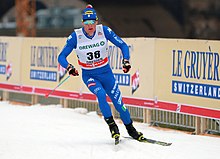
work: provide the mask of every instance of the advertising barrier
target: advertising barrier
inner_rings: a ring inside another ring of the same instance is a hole
[[[14,37],[0,37],[0,82],[0,87],[2,88],[19,89],[16,85],[20,85],[21,83],[21,59],[21,54],[22,38]]]
[[[155,95],[158,100],[165,101],[169,101],[173,103],[177,103],[176,111],[186,113],[194,113],[199,115],[203,115],[207,113],[207,115],[215,117],[219,117],[219,114],[214,111],[207,112],[209,108],[218,111],[220,110],[220,91],[219,64],[220,60],[219,56],[220,46],[220,42],[216,41],[199,40],[167,39],[156,39],[156,58],[155,65],[156,63],[155,72]]]
[[[130,49],[131,57],[130,62],[133,69],[125,75],[122,70],[122,54],[119,48],[110,43],[108,49],[108,57],[110,66],[118,83],[123,96],[123,100],[126,105],[176,112],[204,117],[220,119],[220,106],[219,102],[220,98],[219,69],[219,58],[220,42],[216,41],[197,40],[175,39],[141,38],[124,38]],[[65,44],[67,38],[32,38],[10,37],[0,37],[0,89],[40,95],[46,95],[68,76],[66,69],[61,67],[57,60],[58,56]],[[87,101],[97,101],[96,97],[88,90],[82,81],[80,67],[74,50],[68,57],[68,61],[76,67],[79,71],[80,76],[70,78],[57,88],[50,96]]]

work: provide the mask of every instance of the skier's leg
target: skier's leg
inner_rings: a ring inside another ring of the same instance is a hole
[[[112,138],[118,138],[120,135],[118,127],[115,122],[112,116],[112,113],[109,104],[107,102],[106,97],[106,93],[100,82],[98,80],[84,76],[83,80],[84,82],[87,86],[91,92],[95,94],[98,100],[99,106],[100,109],[103,115],[105,120],[109,127],[111,134]]]
[[[96,95],[97,99],[98,99],[99,107],[101,111],[103,116],[105,117],[103,118],[108,118],[112,116],[111,108],[110,107],[108,103],[107,104],[106,93],[101,83],[97,80],[93,78],[91,78],[87,76],[83,76],[83,80],[86,85],[91,92]]]
[[[128,110],[125,106],[122,100],[121,90],[120,92],[117,82],[115,80],[114,76],[110,74],[107,75],[109,76],[105,75],[107,76],[109,80],[108,79],[108,83],[104,83],[103,86],[106,91],[107,94],[110,98],[116,110],[119,112],[121,120],[122,120],[124,124],[130,124],[132,122],[130,116],[130,114]]]
[[[116,109],[120,114],[120,116],[126,128],[129,135],[133,138],[139,141],[141,141],[143,138],[143,134],[140,132],[139,132],[134,128],[133,123],[130,117],[130,114],[128,110],[125,106],[122,100],[121,90],[120,92],[118,85],[116,81],[112,79],[113,80],[109,80],[109,82],[107,86],[106,84],[105,87],[106,92],[111,99]],[[114,81],[114,83],[111,83],[110,81]]]

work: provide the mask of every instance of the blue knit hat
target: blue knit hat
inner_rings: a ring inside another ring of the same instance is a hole
[[[95,9],[93,9],[92,5],[88,4],[90,5],[86,5],[88,6],[83,10],[82,17],[82,21],[91,20],[98,20],[98,17],[97,17]]]

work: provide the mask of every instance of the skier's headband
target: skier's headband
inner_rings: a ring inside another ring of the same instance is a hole
[[[97,21],[98,19],[98,17],[97,17],[95,9],[93,9],[92,5],[87,5],[87,6],[83,11],[82,16],[82,20],[83,22],[87,20],[93,20]]]

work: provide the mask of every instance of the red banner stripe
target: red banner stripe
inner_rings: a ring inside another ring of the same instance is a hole
[[[175,103],[172,103],[163,101],[158,101],[156,102],[152,99],[141,99],[137,98],[123,97],[123,101],[126,105],[130,105],[140,107],[144,107],[152,109],[158,109],[167,111],[178,112],[191,115],[195,115],[204,117],[220,119],[220,110],[218,110],[210,108],[205,108],[197,106],[184,105],[179,105]],[[27,86],[23,86],[11,84],[6,84],[0,83],[0,88],[4,90],[9,90],[24,93],[30,93],[42,95],[45,95],[52,91],[51,89],[38,88]],[[73,92],[67,91],[55,90],[51,96],[58,97],[62,97],[70,99],[76,99],[84,101],[97,101],[97,99],[95,95],[91,93],[83,93]],[[110,98],[108,96],[106,101],[111,102]]]
[[[181,112],[183,113],[195,115],[214,118],[220,119],[220,110],[216,110],[205,108],[193,106],[181,105]]]

